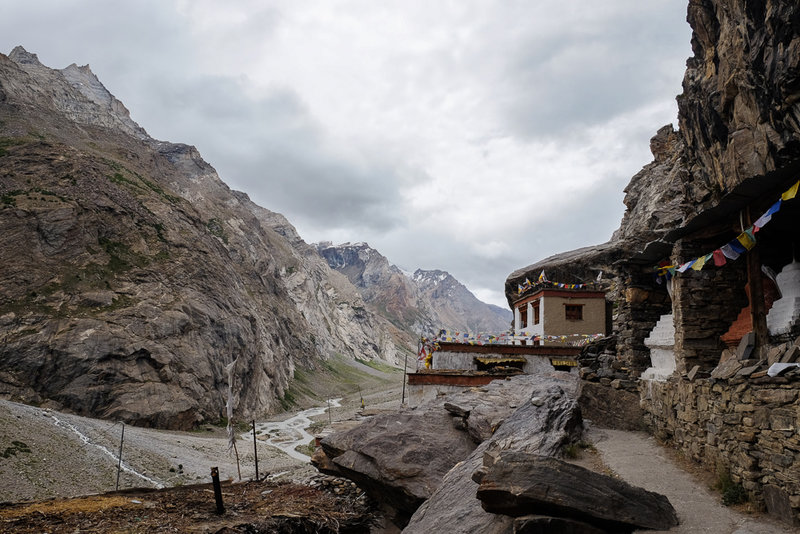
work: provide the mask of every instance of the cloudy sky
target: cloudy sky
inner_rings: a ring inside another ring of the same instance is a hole
[[[156,139],[194,144],[232,188],[246,191],[257,204],[286,215],[306,241],[366,241],[403,269],[443,269],[452,273],[483,300],[504,305],[503,283],[512,271],[555,253],[606,241],[618,225],[624,210],[622,190],[633,175],[652,159],[648,141],[661,125],[678,122],[675,100],[691,50],[685,0],[449,0],[228,0],[0,0],[0,53],[21,45],[51,68],[89,64],[104,85],[128,107],[133,118]]]

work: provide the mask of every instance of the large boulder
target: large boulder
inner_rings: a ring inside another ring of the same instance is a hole
[[[419,506],[432,495],[446,473],[458,462],[470,454],[476,445],[467,434],[454,428],[451,417],[440,408],[381,415],[373,418],[352,430],[333,434],[320,441],[326,457],[331,458],[338,474],[353,480],[369,495],[389,508],[394,521],[402,525]]]
[[[335,433],[320,441],[324,455],[316,454],[313,460],[318,469],[349,478],[383,505],[394,523],[402,528],[421,504],[437,492],[448,472],[456,466],[457,475],[448,475],[447,506],[436,508],[442,512],[459,509],[457,493],[450,481],[469,479],[490,442],[495,443],[495,438],[509,443],[528,444],[536,450],[555,452],[567,438],[556,430],[560,427],[570,427],[570,436],[580,432],[581,419],[574,399],[578,378],[557,371],[553,376],[537,375],[522,375],[504,380],[496,380],[485,386],[468,389],[461,393],[402,412],[374,417],[351,430]],[[482,447],[475,463],[458,463],[470,457],[478,443]],[[477,486],[470,481],[469,498],[478,504],[474,497]],[[508,441],[517,432],[520,439]]]
[[[528,390],[528,396],[513,413],[508,415],[491,437],[479,445],[465,461],[455,466],[445,477],[438,489],[414,514],[403,533],[410,534],[434,532],[499,534],[512,531],[513,517],[485,512],[476,496],[478,484],[472,480],[473,473],[482,466],[484,455],[494,456],[505,450],[515,450],[544,455],[558,455],[565,445],[580,438],[582,427],[582,420],[576,399],[577,380],[565,373],[557,372],[550,376],[540,375],[525,378],[535,386]],[[457,403],[450,401],[451,406]]]
[[[475,473],[475,477],[480,483],[477,493],[484,509],[490,512],[514,516],[537,514],[574,519],[614,532],[630,532],[639,528],[667,530],[678,524],[677,514],[665,496],[632,486],[622,481],[552,457],[545,457],[519,451],[503,451],[498,456],[486,455],[484,468]]]

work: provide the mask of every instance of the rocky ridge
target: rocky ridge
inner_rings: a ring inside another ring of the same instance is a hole
[[[18,47],[8,56],[0,55],[0,157],[4,174],[0,186],[0,246],[4,260],[0,273],[0,396],[84,414],[170,428],[188,428],[201,421],[218,420],[224,413],[230,375],[233,381],[235,413],[243,419],[279,409],[296,367],[313,368],[335,353],[358,358],[400,360],[398,338],[384,320],[366,311],[363,299],[345,278],[331,270],[283,217],[255,205],[245,194],[231,191],[194,147],[151,139],[86,66],[56,70],[43,66],[34,55]]]
[[[447,272],[439,270],[417,270],[409,276],[396,266],[389,263],[388,259],[365,243],[346,243],[334,246],[330,241],[316,244],[317,251],[327,260],[330,267],[346,276],[359,291],[367,304],[377,313],[385,317],[397,327],[418,334],[434,334],[443,328],[449,330],[479,332],[502,332],[508,330],[512,317],[510,311],[481,302],[462,284]]]

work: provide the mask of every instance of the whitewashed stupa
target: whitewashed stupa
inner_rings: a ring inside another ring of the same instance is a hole
[[[786,265],[776,277],[777,284],[781,294],[781,298],[775,301],[767,316],[767,326],[771,335],[790,333],[800,322],[800,263],[796,259],[791,263]]]
[[[664,381],[672,375],[676,368],[676,363],[674,354],[675,334],[675,328],[672,314],[662,315],[648,337],[644,340],[644,344],[650,349],[651,366],[643,372],[640,378],[643,380],[649,380]]]

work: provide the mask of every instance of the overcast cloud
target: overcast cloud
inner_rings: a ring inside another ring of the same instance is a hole
[[[446,269],[485,301],[504,305],[503,284],[508,273],[554,253],[606,241],[619,224],[624,209],[622,191],[632,175],[651,160],[649,140],[662,125],[677,122],[676,98],[691,49],[685,2],[674,0],[541,1],[383,1],[145,0],[121,2],[102,0],[0,0],[0,53],[21,45],[51,68],[89,64],[104,85],[128,107],[133,118],[156,139],[193,144],[231,187],[247,192],[256,203],[287,216],[306,241],[367,241],[402,269]]]

